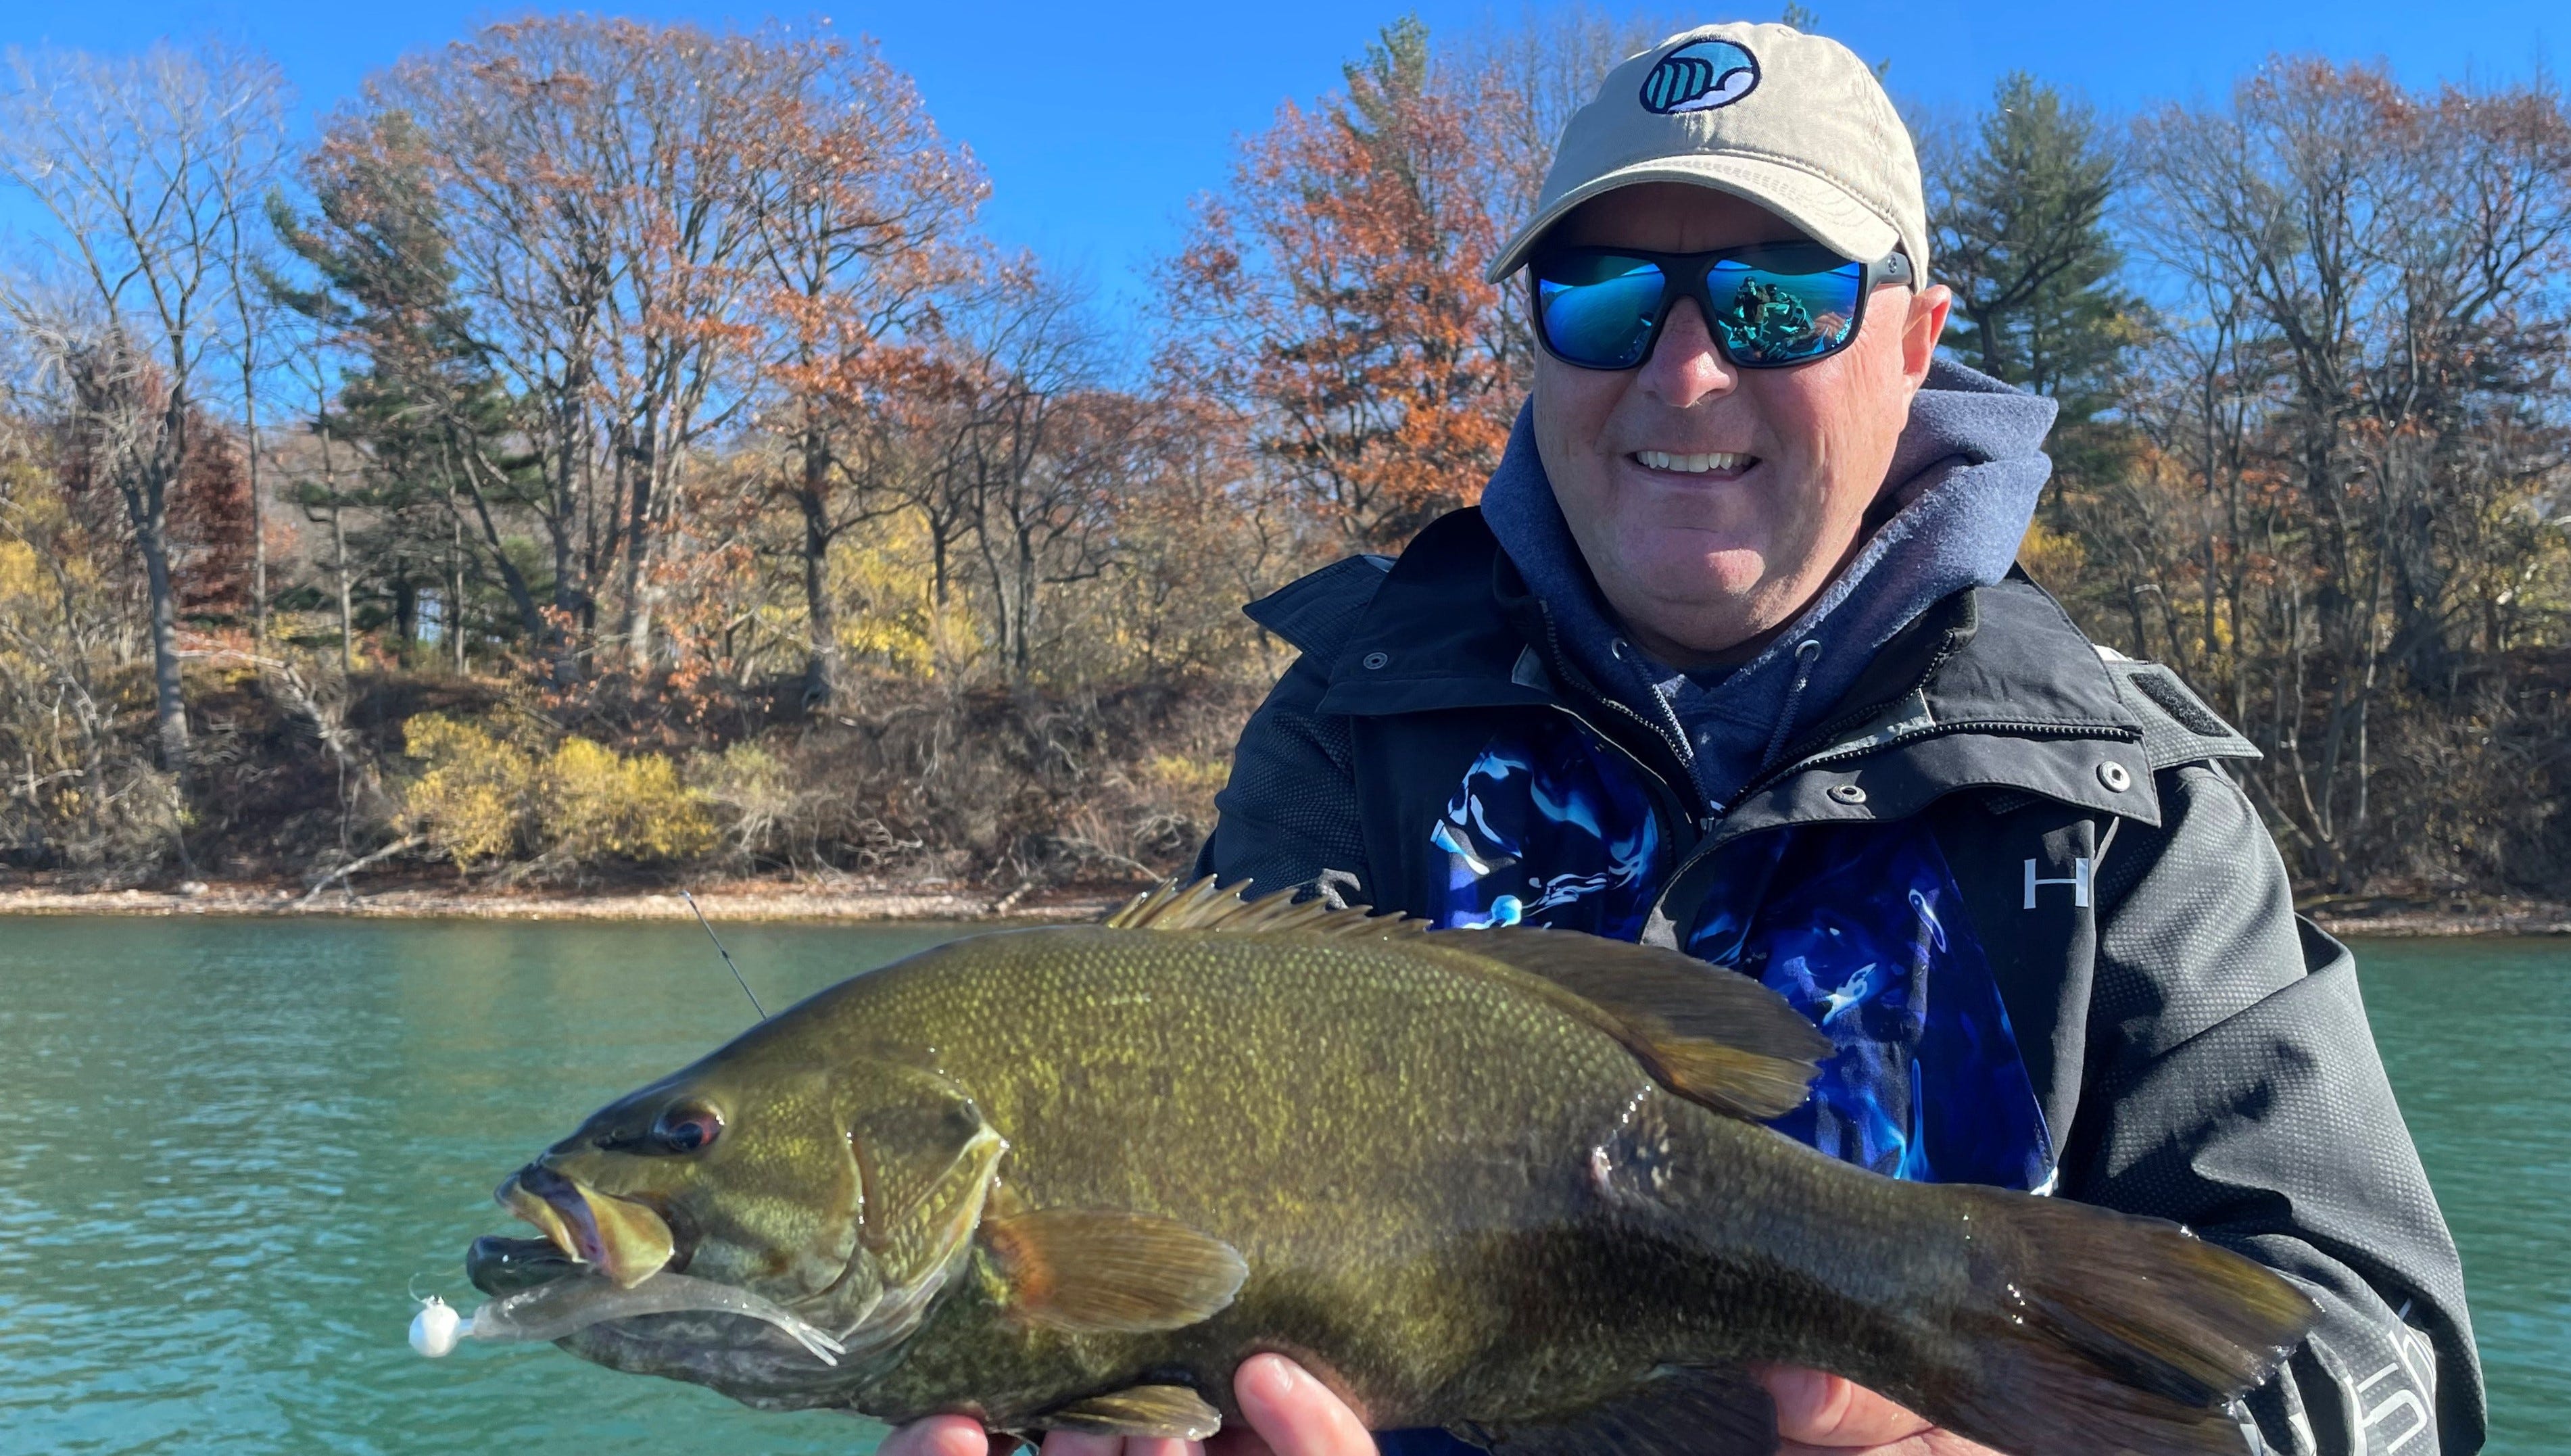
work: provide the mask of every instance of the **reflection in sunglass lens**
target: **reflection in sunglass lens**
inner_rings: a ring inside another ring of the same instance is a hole
[[[1550,348],[1574,362],[1595,368],[1618,369],[1638,364],[1646,351],[1665,286],[1665,276],[1660,266],[1647,260],[1608,254],[1561,259],[1539,266],[1536,278],[1539,321]]]
[[[1834,351],[1848,340],[1863,282],[1864,266],[1854,261],[1812,272],[1783,271],[1725,258],[1712,268],[1707,287],[1714,305],[1714,323],[1726,353],[1742,366],[1765,367],[1806,361]]]

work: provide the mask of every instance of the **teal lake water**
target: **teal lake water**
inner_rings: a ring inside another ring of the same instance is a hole
[[[693,924],[0,919],[0,1452],[482,1452],[501,1450],[850,1454],[868,1449],[881,1427],[839,1415],[755,1413],[698,1388],[608,1372],[544,1347],[467,1348],[433,1363],[408,1350],[409,1286],[471,1306],[459,1257],[476,1233],[517,1230],[488,1201],[497,1181],[597,1105],[698,1055],[748,1024],[750,1010]],[[2364,990],[2400,1101],[2462,1247],[2494,1408],[2494,1453],[2554,1452],[2571,1416],[2571,1136],[2559,1102],[2571,1084],[2571,941],[2372,942],[2358,947]],[[728,926],[726,941],[771,1007],[958,932],[956,927]]]

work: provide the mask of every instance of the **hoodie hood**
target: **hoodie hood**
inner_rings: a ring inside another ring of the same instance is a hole
[[[2040,446],[2057,410],[2053,401],[1941,359],[1916,394],[1886,475],[1889,515],[1868,536],[1852,561],[1759,657],[1735,669],[1691,676],[1645,658],[1602,597],[1569,531],[1535,447],[1530,405],[1521,410],[1502,461],[1483,492],[1482,514],[1514,566],[1553,617],[1565,651],[1589,680],[1667,729],[1718,814],[1800,734],[1828,717],[1879,649],[1930,606],[1957,591],[1999,582],[2012,566],[2051,466]]]

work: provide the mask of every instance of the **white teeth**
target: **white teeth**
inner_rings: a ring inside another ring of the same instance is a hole
[[[1651,450],[1635,451],[1635,457],[1647,467],[1684,473],[1707,473],[1717,471],[1731,471],[1745,468],[1753,458],[1745,454],[1720,452],[1716,453],[1680,454]]]

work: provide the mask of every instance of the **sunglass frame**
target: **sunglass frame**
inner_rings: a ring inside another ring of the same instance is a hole
[[[1613,246],[1565,246],[1541,251],[1524,269],[1531,328],[1541,349],[1566,365],[1596,372],[1624,372],[1648,364],[1678,297],[1687,296],[1697,300],[1715,348],[1727,362],[1741,369],[1783,369],[1802,366],[1840,353],[1853,342],[1862,328],[1867,301],[1877,286],[1912,283],[1914,276],[1906,255],[1897,250],[1875,260],[1846,258],[1814,243],[1771,243],[1698,252],[1675,253]],[[1837,258],[1831,268],[1765,269],[1807,276],[1860,262],[1863,270],[1847,327],[1840,340],[1807,357],[1762,363],[1737,357],[1716,322],[1717,306],[1711,296],[1709,277],[1719,263],[1781,252]],[[1566,354],[1553,343],[1546,327],[1541,281],[1545,266],[1568,258],[1609,256],[1650,262],[1660,268],[1664,281],[1640,355],[1630,365],[1591,364]]]

